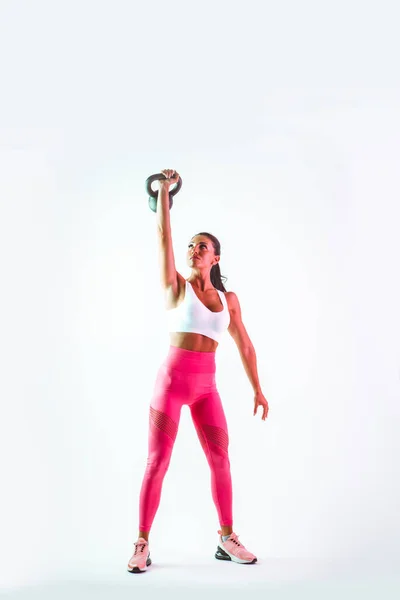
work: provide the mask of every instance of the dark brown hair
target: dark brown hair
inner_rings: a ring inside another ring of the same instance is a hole
[[[221,275],[219,263],[216,263],[211,269],[210,276],[211,282],[215,288],[221,291],[225,292],[227,291],[223,284],[222,279],[226,281],[228,279]],[[216,237],[211,234],[207,232],[201,232],[195,235],[202,235],[208,237],[212,243],[214,248],[215,255],[220,256],[221,252],[221,246],[219,241]]]

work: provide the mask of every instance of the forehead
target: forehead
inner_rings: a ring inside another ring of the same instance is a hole
[[[199,243],[203,242],[207,244],[211,244],[210,240],[206,237],[202,236],[196,236],[191,239],[191,242],[198,243]]]

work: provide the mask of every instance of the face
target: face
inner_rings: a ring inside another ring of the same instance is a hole
[[[189,241],[187,252],[187,256],[188,264],[193,268],[199,267],[206,268],[208,267],[211,271],[212,266],[218,262],[220,257],[216,256],[213,245],[210,239],[204,236],[195,236]],[[195,255],[199,259],[192,259]]]

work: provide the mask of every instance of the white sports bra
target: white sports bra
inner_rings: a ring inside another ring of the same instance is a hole
[[[201,334],[211,338],[219,342],[223,334],[228,328],[230,321],[230,314],[225,295],[222,291],[217,290],[223,305],[223,310],[219,312],[213,312],[205,306],[197,296],[190,282],[186,280],[184,300],[176,307],[167,311],[168,332],[188,332]]]

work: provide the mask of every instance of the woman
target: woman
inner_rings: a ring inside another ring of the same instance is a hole
[[[157,206],[157,219],[162,283],[165,293],[170,339],[169,352],[158,372],[150,405],[149,446],[147,465],[140,493],[139,520],[139,533],[134,552],[128,564],[128,571],[135,573],[145,571],[151,563],[149,548],[149,534],[160,500],[163,481],[168,468],[179,425],[181,407],[185,404],[189,405],[194,424],[211,470],[212,494],[221,527],[215,558],[222,560],[230,560],[243,564],[255,563],[258,559],[242,545],[233,531],[232,508],[232,487],[228,449],[228,432],[224,411],[215,381],[215,354],[219,339],[227,329],[237,344],[244,367],[254,390],[254,416],[259,405],[263,406],[263,421],[268,415],[268,404],[259,384],[254,348],[242,322],[239,302],[235,293],[226,291],[222,282],[219,266],[221,244],[213,235],[203,232],[193,237],[189,244],[187,260],[192,270],[188,281],[176,271],[171,234],[169,207],[169,188],[179,180],[179,174],[167,168],[161,172],[167,177],[160,182]]]

